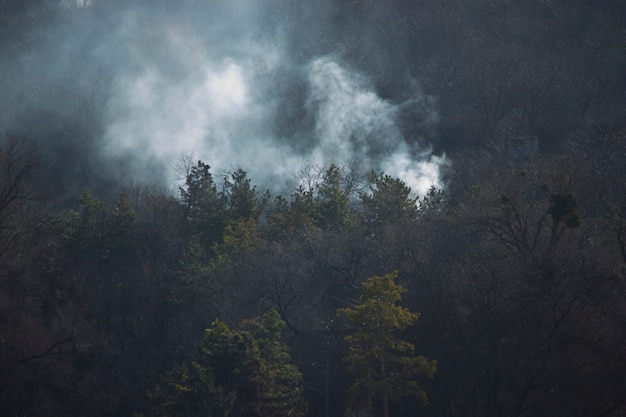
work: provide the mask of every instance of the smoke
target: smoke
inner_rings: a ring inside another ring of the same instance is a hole
[[[367,170],[381,171],[401,179],[415,192],[422,195],[432,186],[439,188],[443,186],[440,169],[446,162],[445,157],[432,156],[429,149],[411,149],[400,127],[399,120],[405,111],[415,113],[415,109],[425,110],[423,114],[416,114],[419,118],[436,120],[434,109],[421,106],[426,99],[418,89],[408,92],[410,99],[398,104],[393,104],[382,99],[373,91],[373,87],[367,78],[358,73],[348,70],[329,57],[323,57],[314,60],[309,67],[310,93],[307,103],[307,109],[315,115],[316,124],[315,129],[316,146],[310,157],[316,163],[321,165],[334,160],[357,160]]]
[[[252,43],[244,37],[235,43],[231,38],[229,49],[213,45],[214,40],[175,25],[162,25],[159,29],[158,40],[161,53],[156,60],[141,53],[132,57],[135,70],[132,74],[122,74],[116,79],[108,105],[106,128],[102,144],[105,154],[113,160],[132,154],[135,165],[133,176],[139,177],[154,160],[163,161],[163,167],[171,167],[181,154],[193,153],[216,170],[241,167],[249,171],[254,181],[269,185],[286,175],[285,169],[295,164],[287,147],[276,142],[272,130],[272,97],[267,95],[267,81],[279,65],[280,51],[274,47]],[[171,183],[175,180],[175,173],[171,171],[165,175]],[[276,166],[279,161],[289,163]]]
[[[257,2],[239,0],[199,5],[194,2],[179,2],[180,8],[163,4],[131,9],[121,6],[97,9],[97,2],[64,2],[58,15],[44,28],[27,35],[42,42],[28,44],[14,62],[0,62],[14,80],[8,94],[0,99],[0,108],[11,110],[3,113],[2,128],[18,128],[35,123],[47,127],[34,130],[48,146],[52,143],[50,132],[62,130],[50,147],[53,156],[50,172],[73,187],[94,186],[95,177],[115,183],[136,182],[175,184],[177,174],[173,167],[182,154],[191,153],[211,165],[213,171],[242,167],[260,187],[280,190],[306,163],[322,166],[356,160],[364,171],[374,170],[398,177],[421,195],[431,186],[444,187],[441,170],[447,163],[445,157],[432,155],[424,131],[433,132],[438,119],[433,99],[422,93],[417,82],[409,77],[401,101],[381,97],[376,91],[380,73],[371,75],[353,65],[344,53],[346,45],[329,42],[330,35],[317,34],[311,27],[329,28],[327,20],[334,10],[329,3],[317,10],[287,2]],[[11,109],[8,102],[26,94],[27,81],[20,77],[19,65],[29,60],[49,61],[46,68],[24,73],[36,82],[37,91],[22,101],[21,109]],[[68,131],[66,120],[81,128]],[[429,126],[419,132],[406,126]]]

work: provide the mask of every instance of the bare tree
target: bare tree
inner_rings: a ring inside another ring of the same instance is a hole
[[[0,143],[0,226],[11,210],[21,205],[25,202],[35,198],[34,192],[29,186],[28,181],[39,164],[39,159],[34,144],[27,135],[11,132],[7,132]]]

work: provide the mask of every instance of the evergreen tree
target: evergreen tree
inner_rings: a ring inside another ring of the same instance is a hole
[[[226,223],[226,205],[223,193],[218,192],[216,185],[210,172],[210,166],[198,160],[197,164],[191,167],[186,175],[185,181],[185,185],[179,188],[181,199],[184,207],[185,219],[192,228],[193,233],[200,233],[204,242],[208,248],[212,243],[220,240]]]
[[[378,175],[372,174],[370,177],[370,192],[360,194],[364,209],[365,223],[375,228],[407,219],[415,219],[417,216],[418,208],[417,203],[419,198],[411,196],[411,189],[402,180],[383,174]]]
[[[437,368],[436,361],[414,355],[415,349],[414,345],[399,338],[396,333],[414,324],[419,319],[419,314],[397,305],[405,289],[393,281],[398,275],[397,271],[383,276],[373,276],[362,284],[362,294],[357,305],[351,308],[337,310],[346,317],[355,330],[351,335],[344,337],[350,345],[349,353],[345,360],[353,371],[358,372],[359,376],[349,390],[349,411],[353,411],[355,405],[359,404],[371,409],[373,396],[378,396],[382,403],[384,417],[389,417],[389,400],[412,395],[427,404],[427,396],[416,380],[418,376],[424,374],[432,378]]]
[[[332,164],[323,174],[322,180],[318,186],[318,192],[315,201],[315,219],[317,224],[324,228],[336,228],[350,224],[350,213],[349,196],[342,188],[342,176],[339,168],[336,164]]]
[[[250,219],[257,220],[261,215],[265,209],[270,196],[269,190],[260,197],[256,187],[251,185],[251,181],[247,176],[246,170],[238,169],[231,173],[230,177],[224,177],[224,196],[229,216],[231,222],[242,220],[246,221]]]
[[[204,416],[237,417],[255,416],[266,417],[301,417],[306,411],[306,405],[302,396],[302,377],[295,365],[291,364],[291,358],[286,346],[280,339],[284,323],[274,309],[260,317],[242,322],[239,330],[230,329],[223,321],[217,320],[207,329],[196,361],[189,365],[184,365],[167,374],[152,396],[155,400],[154,413],[158,416]]]

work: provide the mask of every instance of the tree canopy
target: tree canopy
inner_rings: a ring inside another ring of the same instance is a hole
[[[302,377],[296,366],[292,364],[287,347],[281,340],[281,332],[284,324],[275,310],[270,310],[258,318],[243,321],[237,330],[230,329],[224,322],[216,319],[206,331],[199,349],[198,358],[190,364],[183,364],[167,374],[153,395],[154,403],[153,409],[156,416],[218,416],[223,417],[266,416],[301,417],[306,413],[306,407],[302,393]]]

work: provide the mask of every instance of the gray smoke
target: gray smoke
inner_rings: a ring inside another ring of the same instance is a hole
[[[443,187],[439,166],[446,164],[445,158],[433,156],[429,150],[412,150],[398,125],[398,119],[404,111],[422,107],[422,101],[426,99],[419,90],[409,91],[410,100],[396,105],[382,99],[374,93],[373,88],[366,77],[348,70],[329,57],[323,57],[314,60],[309,67],[310,93],[306,108],[315,115],[315,148],[308,158],[317,164],[322,165],[334,159],[345,160],[355,159],[364,167],[369,170],[381,171],[401,179],[417,193],[422,194],[432,186]],[[430,118],[436,120],[434,109],[426,108],[425,113],[417,116],[425,119]]]
[[[175,184],[177,174],[172,167],[182,154],[192,153],[212,166],[213,172],[241,167],[263,188],[279,189],[306,164],[324,165],[358,160],[362,169],[380,171],[400,178],[420,194],[431,186],[443,187],[441,168],[447,163],[445,157],[432,155],[427,142],[432,139],[403,128],[408,117],[433,131],[438,119],[433,98],[423,95],[416,80],[407,81],[402,101],[382,98],[372,77],[355,67],[343,54],[346,45],[328,43],[329,36],[315,32],[326,28],[332,2],[321,2],[318,9],[278,1],[258,2],[247,0],[215,1],[209,4],[156,2],[141,8],[97,7],[97,1],[62,1],[45,27],[22,33],[14,58],[0,61],[7,92],[0,99],[0,129],[28,129],[47,146],[52,158],[50,173],[58,173],[59,181],[89,186],[97,176],[114,183],[139,182]],[[302,21],[310,22],[310,27],[299,26]]]

